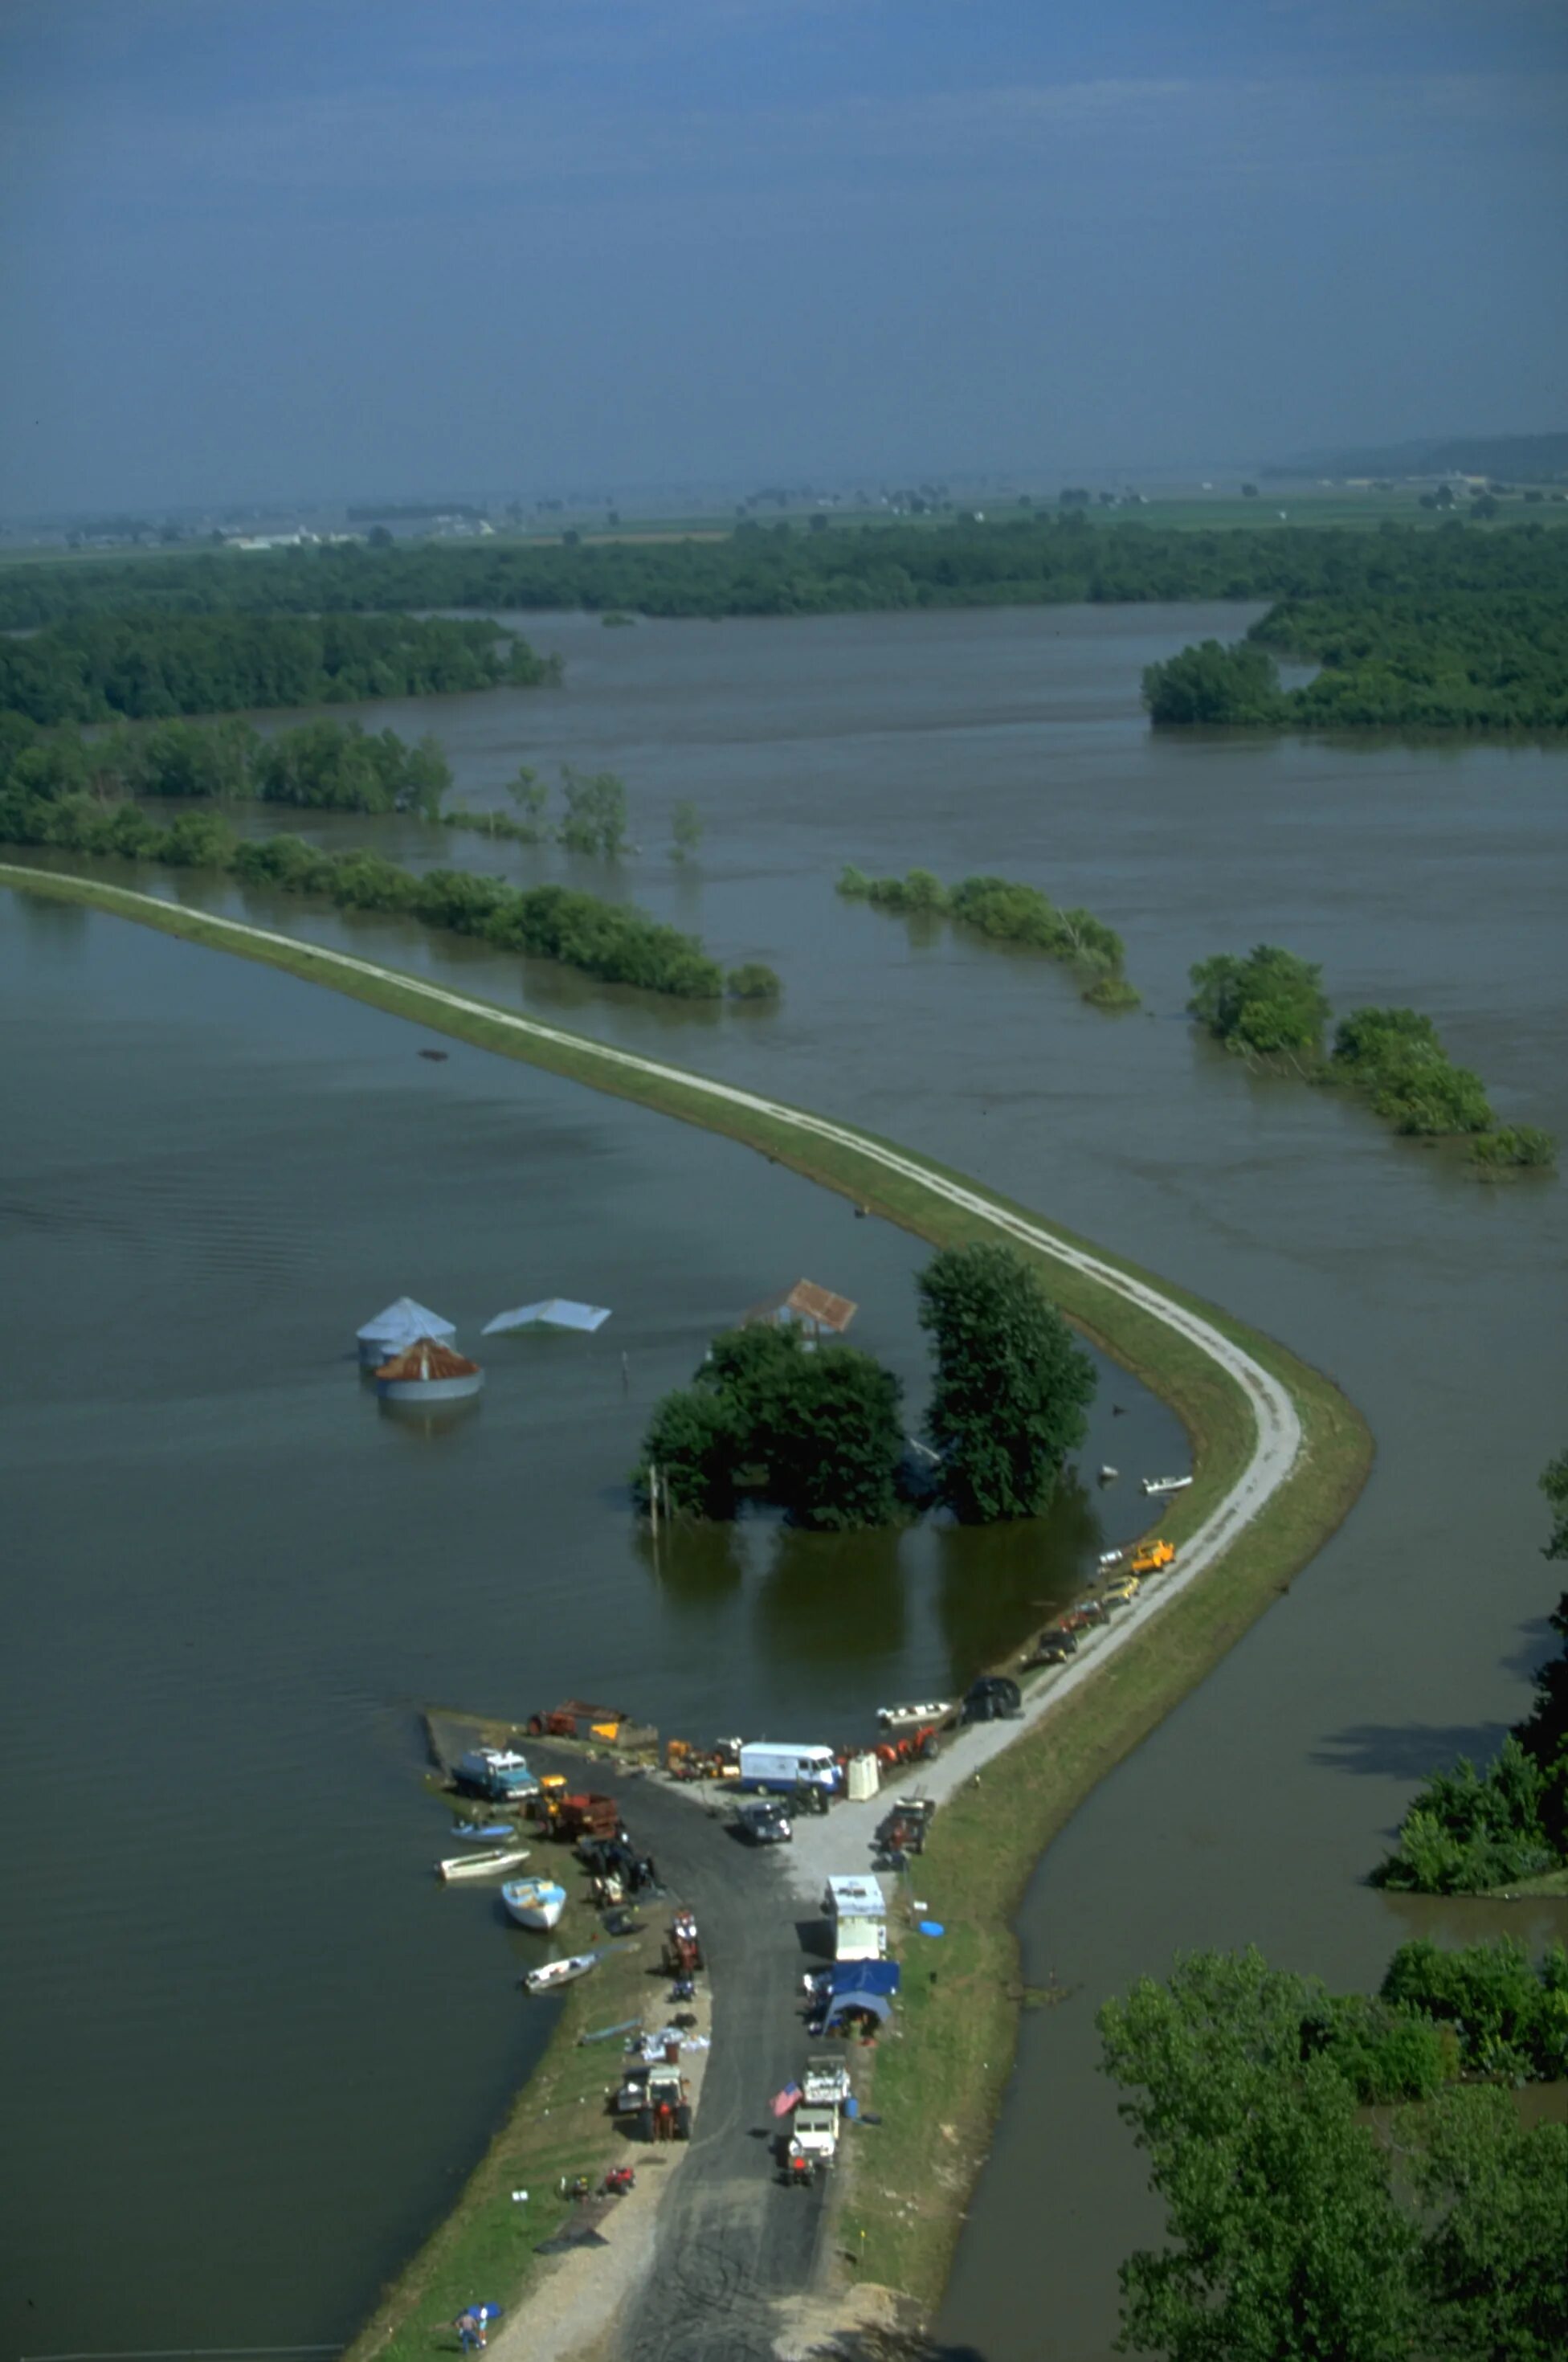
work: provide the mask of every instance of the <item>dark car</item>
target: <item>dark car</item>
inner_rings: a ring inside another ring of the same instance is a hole
[[[779,1803],[764,1801],[748,1804],[740,1807],[737,1813],[737,1824],[752,1843],[760,1844],[787,1842],[792,1838],[792,1825],[783,1806]]]
[[[964,1700],[963,1719],[971,1723],[1014,1717],[1021,1712],[1021,1695],[1018,1683],[1005,1676],[984,1676],[974,1683]]]

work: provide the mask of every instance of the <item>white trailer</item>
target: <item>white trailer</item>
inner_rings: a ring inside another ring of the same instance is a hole
[[[834,1937],[834,1958],[841,1962],[885,1958],[887,1950],[887,1903],[878,1879],[864,1875],[830,1876],[823,1899],[823,1909]]]

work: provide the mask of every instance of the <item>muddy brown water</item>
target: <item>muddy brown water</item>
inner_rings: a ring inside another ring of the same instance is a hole
[[[919,1247],[734,1148],[469,1051],[418,1062],[411,1029],[301,985],[89,915],[4,902],[0,943],[24,1122],[6,1126],[6,1308],[30,1351],[6,1371],[14,1643],[4,1813],[28,1934],[3,2011],[25,2131],[9,2147],[6,2215],[28,2266],[3,2328],[20,2352],[292,2341],[340,2334],[463,2174],[541,2023],[517,2009],[492,1904],[427,1882],[442,1819],[413,1797],[412,1700],[435,1693],[509,1710],[549,1686],[619,1690],[666,1725],[845,1713],[868,1693],[943,1683],[1087,1551],[1124,1494],[1068,1500],[1050,1533],[832,1544],[713,1536],[656,1572],[630,1539],[617,1486],[651,1395],[686,1374],[716,1321],[801,1271],[861,1298],[863,1340],[918,1376],[909,1286]],[[1182,1946],[1247,1941],[1342,1984],[1374,1981],[1393,1945],[1417,1927],[1562,1929],[1560,1906],[1433,1906],[1377,1896],[1359,1882],[1422,1771],[1463,1746],[1483,1752],[1520,1707],[1558,1583],[1540,1560],[1536,1471],[1566,1437],[1562,1187],[1485,1187],[1333,1095],[1255,1080],[1193,1038],[1180,1016],[1191,961],[1266,938],[1322,959],[1337,1004],[1398,999],[1430,1010],[1506,1115],[1567,1131],[1564,759],[1547,751],[1153,740],[1135,706],[1141,666],[1239,615],[1188,607],[637,627],[530,618],[530,635],[568,657],[565,689],[386,707],[366,718],[437,733],[471,801],[494,802],[517,762],[611,764],[628,778],[637,851],[615,870],[395,822],[304,821],[321,839],[618,891],[786,978],[778,1010],[669,1009],[404,928],[223,891],[220,905],[402,962],[855,1120],[933,1153],[1279,1334],[1344,1383],[1375,1427],[1378,1465],[1350,1524],[1225,1664],[1093,1797],[1041,1866],[1021,1919],[1028,1975],[1074,1989],[1067,2005],[1024,2017],[1018,2072],[959,2255],[943,2331],[997,2362],[1101,2362],[1115,2334],[1115,2264],[1155,2223],[1095,2054],[1093,2007]],[[581,1352],[507,1361],[472,1419],[439,1438],[392,1428],[339,1358],[357,1319],[406,1286],[473,1330],[498,1306],[557,1288],[615,1305],[616,1319]],[[1148,1013],[1105,1021],[1045,962],[840,902],[830,889],[842,864],[1025,876],[1119,926]],[[1132,1473],[1176,1448],[1166,1416],[1116,1379],[1140,1446],[1090,1444]],[[708,831],[697,863],[668,858],[668,808],[690,795]]]

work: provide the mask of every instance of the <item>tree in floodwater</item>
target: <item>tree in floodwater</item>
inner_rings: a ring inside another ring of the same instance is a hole
[[[1417,2036],[1431,2025],[1424,2005],[1331,1999],[1317,1980],[1275,1970],[1252,1951],[1181,1957],[1165,1984],[1145,1979],[1099,2014],[1106,2070],[1126,2093],[1119,2111],[1149,2157],[1151,2184],[1167,2209],[1164,2247],[1134,2253],[1121,2267],[1123,2346],[1189,2362],[1412,2362],[1417,2356],[1464,2362],[1552,2362],[1568,2342],[1568,2128],[1551,2123],[1523,2131],[1505,2092],[1445,2085],[1400,2113],[1386,2136],[1360,2119],[1364,2043],[1334,2039],[1336,2029],[1387,2024],[1389,2009]]]
[[[940,1487],[945,1503],[966,1523],[1039,1516],[1051,1505],[1064,1456],[1082,1442],[1097,1380],[1095,1369],[1030,1265],[1005,1244],[974,1243],[940,1252],[919,1278],[920,1320],[933,1337],[936,1376],[925,1429],[940,1458]]]
[[[624,844],[626,827],[626,792],[624,781],[612,771],[590,773],[567,764],[561,767],[566,812],[558,829],[559,842],[569,850],[616,858]]]
[[[547,834],[547,810],[548,800],[548,786],[531,767],[524,763],[507,785],[507,793],[517,810],[519,829],[524,833],[521,842],[540,842]]]
[[[1245,958],[1223,954],[1194,966],[1188,973],[1194,994],[1187,1007],[1216,1039],[1239,1054],[1318,1054],[1330,1007],[1321,988],[1321,968],[1275,945],[1259,944]]]
[[[759,1482],[767,1498],[784,1508],[791,1523],[821,1530],[842,1530],[889,1523],[896,1513],[895,1479],[904,1449],[900,1382],[869,1355],[840,1342],[811,1341],[796,1327],[760,1322],[717,1336],[689,1388],[663,1397],[653,1414],[633,1484],[646,1502],[657,1468],[676,1510],[705,1518],[733,1517],[743,1483]]]
[[[678,861],[685,861],[696,853],[703,833],[703,823],[694,803],[683,799],[675,805],[671,817],[672,855]]]

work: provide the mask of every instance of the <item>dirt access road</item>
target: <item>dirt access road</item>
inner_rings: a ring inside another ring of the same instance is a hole
[[[651,2260],[600,2349],[629,2362],[772,2362],[782,2305],[807,2293],[815,2275],[824,2215],[824,2191],[787,2188],[780,2179],[770,2100],[801,2069],[806,2053],[801,1979],[823,1956],[807,1948],[820,1932],[813,1914],[797,1905],[778,1849],[751,1847],[728,1834],[727,1823],[660,1779],[620,1773],[596,1762],[591,1784],[617,1797],[634,1843],[654,1856],[668,1901],[638,1912],[650,1928],[661,1927],[675,1902],[686,1902],[697,1914],[709,1966],[712,2036],[690,2151],[666,2191],[650,2182],[646,2202],[659,2197]],[[561,1755],[560,1767],[583,1779],[582,1759]],[[546,1765],[550,1750],[529,1741],[529,1758]],[[645,2203],[641,2184],[627,2207]],[[519,2321],[527,2352],[527,2311]]]

